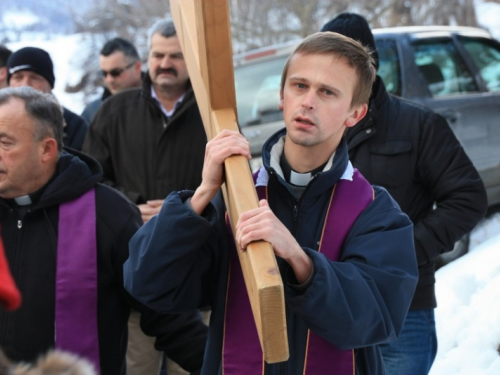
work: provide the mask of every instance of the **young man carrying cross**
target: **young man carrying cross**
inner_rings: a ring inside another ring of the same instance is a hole
[[[208,142],[201,185],[194,191],[174,192],[168,196],[160,213],[141,228],[131,241],[131,256],[124,266],[125,286],[134,296],[153,309],[164,312],[186,311],[206,305],[213,306],[210,330],[202,374],[326,374],[383,374],[383,366],[378,345],[395,339],[400,331],[416,284],[417,270],[412,237],[412,224],[384,189],[370,185],[349,163],[344,135],[346,128],[352,127],[366,114],[367,104],[375,74],[373,60],[364,48],[353,40],[334,33],[317,33],[305,39],[288,60],[282,76],[280,107],[283,111],[286,128],[268,139],[263,150],[263,166],[254,177],[260,201],[259,207],[242,214],[238,223],[234,242],[225,217],[225,209],[218,192],[223,182],[223,162],[230,155],[243,155],[250,159],[249,144],[239,133],[224,131]],[[236,251],[244,251],[249,243],[258,240],[268,241],[273,247],[284,283],[290,357],[286,362],[271,364],[264,363]]]

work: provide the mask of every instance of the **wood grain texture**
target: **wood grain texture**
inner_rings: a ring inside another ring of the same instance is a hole
[[[209,140],[224,129],[239,131],[236,118],[236,102],[234,86],[234,78],[228,4],[226,0],[170,0],[171,11],[183,51],[190,78]],[[268,242],[260,241],[249,244],[246,253],[238,252],[249,297],[259,337],[266,362],[273,363],[285,361],[289,356],[283,288],[283,284],[272,247]],[[225,201],[233,226],[238,220],[240,215],[244,212],[259,206],[248,162],[244,156],[233,156],[225,160],[226,182],[223,187]]]

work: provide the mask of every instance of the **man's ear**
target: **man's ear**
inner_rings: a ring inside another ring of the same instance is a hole
[[[7,77],[7,67],[0,67],[0,81],[2,81],[6,79]]]
[[[140,60],[138,60],[134,65],[133,70],[134,68],[136,72],[139,73],[141,72],[142,64]]]
[[[41,157],[43,162],[48,162],[56,158],[56,160],[59,152],[58,149],[57,141],[53,138],[48,137],[43,140],[42,139],[41,148],[42,146],[41,153],[42,151]]]
[[[279,105],[279,109],[282,110],[284,109],[283,91],[281,88],[280,93],[280,98]]]
[[[343,124],[347,127],[351,127],[353,126],[361,120],[366,114],[368,110],[368,106],[366,103],[359,105],[355,108],[354,109],[350,116],[349,116]]]

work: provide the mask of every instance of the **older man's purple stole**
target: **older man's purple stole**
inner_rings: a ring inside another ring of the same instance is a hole
[[[56,348],[74,353],[91,361],[99,373],[100,367],[97,315],[97,256],[95,190],[93,188],[75,200],[60,205],[59,212],[58,244],[57,249],[55,326],[55,344]]]
[[[237,254],[233,241],[232,246],[226,305],[223,350],[223,375],[251,375],[264,374],[264,361],[256,327],[254,322],[250,304]],[[320,247],[318,251],[324,254],[330,261],[339,261],[345,240],[355,221],[361,213],[374,199],[373,188],[358,171],[354,170],[352,181],[343,179],[336,184],[332,192],[328,210],[323,228]],[[354,350],[340,350],[309,329],[305,346],[305,361],[303,371],[303,375],[317,375],[329,373],[340,375],[353,375],[355,371]],[[259,199],[267,199],[267,178],[265,184],[256,186]],[[258,174],[265,170],[261,169],[254,176],[254,181],[258,179]]]

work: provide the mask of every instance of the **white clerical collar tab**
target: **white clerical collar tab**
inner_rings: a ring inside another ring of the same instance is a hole
[[[290,176],[290,183],[297,186],[307,186],[307,185],[311,179],[312,176],[310,172],[306,173],[300,173],[294,172],[292,169]]]
[[[17,205],[22,206],[30,205],[32,203],[31,199],[29,195],[26,195],[22,196],[14,198],[15,201]]]

